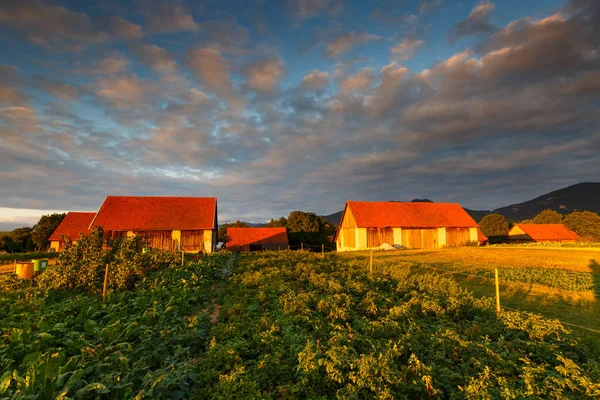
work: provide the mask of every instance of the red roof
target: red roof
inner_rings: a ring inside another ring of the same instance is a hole
[[[373,228],[397,227],[416,228],[459,227],[477,227],[477,224],[459,204],[453,203],[387,202],[366,202],[348,201],[347,205],[351,210],[357,223],[358,227]]]
[[[564,225],[562,224],[515,224],[533,240],[538,241],[553,241],[576,240],[580,238],[576,233]]]
[[[227,236],[231,239],[227,243],[227,248],[240,247],[252,244],[283,243],[287,244],[288,240],[286,228],[227,228]]]
[[[68,237],[73,240],[79,239],[80,235],[89,233],[89,226],[96,214],[95,212],[68,212],[65,217],[49,238],[50,241],[60,241],[63,235]]]
[[[478,239],[477,239],[479,243],[485,243],[488,239],[482,232],[478,227],[477,231],[478,237]]]
[[[142,231],[153,230],[209,230],[214,229],[217,209],[217,201],[215,197],[206,198],[198,197],[145,197],[123,196],[107,196],[89,228],[102,226],[105,231],[121,231],[138,230]]]

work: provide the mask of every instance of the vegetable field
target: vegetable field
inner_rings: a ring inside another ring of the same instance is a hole
[[[0,278],[0,330],[3,340],[0,344],[0,397],[53,399],[58,398],[392,398],[523,398],[591,398],[600,396],[600,364],[587,345],[557,322],[518,312],[495,313],[491,299],[475,297],[453,280],[433,274],[413,273],[409,269],[383,265],[370,276],[364,260],[328,255],[323,259],[310,253],[281,251],[239,255],[224,253],[148,271],[130,288],[113,289],[104,305],[96,293],[73,289],[42,289],[34,283]]]

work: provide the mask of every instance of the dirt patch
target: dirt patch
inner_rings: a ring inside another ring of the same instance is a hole
[[[211,324],[216,324],[221,311],[222,306],[221,305],[216,303],[214,298],[211,299],[211,304],[206,307],[202,310],[202,313],[207,313],[210,311],[211,307],[213,308],[213,312],[209,316]]]

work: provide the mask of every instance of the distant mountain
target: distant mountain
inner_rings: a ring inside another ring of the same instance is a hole
[[[344,211],[340,211],[329,215],[326,215],[322,216],[326,221],[332,224],[339,225],[343,212]]]
[[[576,211],[588,211],[600,213],[600,182],[588,182],[576,184],[559,190],[551,192],[528,201],[496,209],[491,212],[498,213],[504,216],[507,220],[517,222],[526,219],[531,219],[545,209],[550,209],[562,214],[567,214]]]
[[[576,211],[590,211],[600,214],[600,182],[586,182],[577,184],[558,190],[551,192],[528,201],[492,210],[478,210],[464,209],[474,220],[478,222],[486,215],[493,213],[497,213],[503,215],[508,221],[515,222],[533,218],[542,211],[549,208],[562,214],[567,214]],[[323,216],[329,223],[339,224],[343,211]],[[432,202],[428,199],[415,199],[411,202]]]
[[[478,222],[485,216],[491,213],[493,211],[487,210],[473,210],[466,208],[464,208],[467,213],[476,221]]]

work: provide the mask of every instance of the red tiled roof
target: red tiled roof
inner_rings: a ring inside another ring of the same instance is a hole
[[[286,228],[227,228],[227,236],[231,239],[227,243],[227,248],[240,247],[251,244],[286,243],[287,245],[288,240]]]
[[[68,212],[65,217],[49,238],[50,241],[60,241],[63,235],[68,237],[73,240],[79,239],[80,235],[89,233],[89,226],[96,214],[95,212]]]
[[[478,227],[477,223],[473,220],[459,204],[451,203],[430,203],[408,202],[366,202],[348,201],[347,205],[351,210],[356,220],[358,227],[366,227],[379,228],[390,227],[423,228],[448,227]]]
[[[576,240],[580,237],[576,233],[564,225],[562,224],[515,224],[533,240],[540,241],[551,241],[572,240]]]
[[[483,243],[487,241],[488,239],[482,232],[478,227],[477,230],[478,239],[477,239],[479,243]]]
[[[102,226],[105,231],[146,230],[206,230],[215,228],[216,198],[188,197],[163,197],[107,196],[90,227]]]

